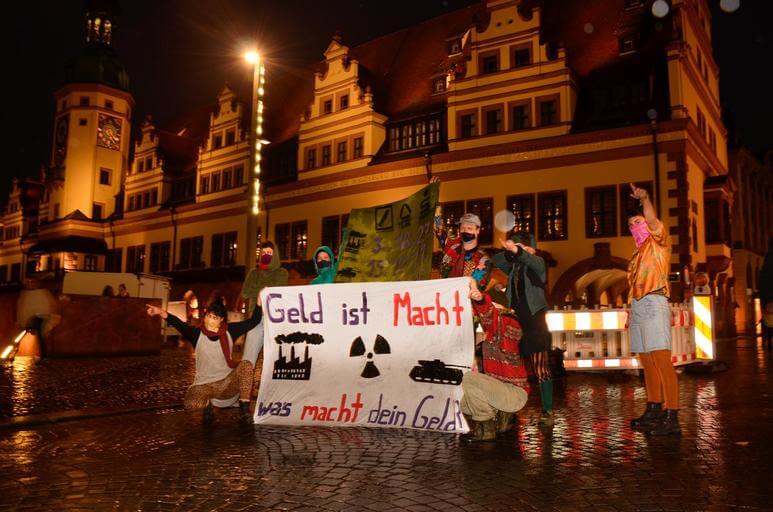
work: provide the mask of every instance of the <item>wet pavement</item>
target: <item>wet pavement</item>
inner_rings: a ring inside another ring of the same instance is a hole
[[[773,380],[771,376],[771,353],[748,341],[721,343],[719,356],[730,365],[727,372],[705,375],[681,374],[682,438],[651,439],[630,430],[627,421],[644,406],[645,394],[641,380],[620,374],[571,375],[557,391],[557,420],[552,430],[537,426],[538,398],[534,395],[520,416],[518,431],[496,442],[472,446],[460,445],[457,436],[404,430],[306,428],[238,427],[235,410],[218,411],[212,428],[203,427],[200,414],[173,410],[105,417],[20,428],[0,428],[0,509],[34,510],[408,510],[412,511],[511,510],[605,511],[610,510],[773,510]]]

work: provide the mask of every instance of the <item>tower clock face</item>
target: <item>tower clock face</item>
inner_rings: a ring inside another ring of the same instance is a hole
[[[67,142],[69,123],[69,115],[64,115],[57,120],[55,130],[55,138],[54,161],[55,165],[63,165],[66,156]]]
[[[103,114],[99,114],[99,119],[97,137],[97,142],[99,146],[114,150],[120,150],[121,126],[121,120],[115,117]]]

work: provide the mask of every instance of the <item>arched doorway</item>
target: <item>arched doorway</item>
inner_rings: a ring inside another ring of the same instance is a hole
[[[602,305],[614,306],[623,304],[627,301],[628,289],[627,274],[628,260],[610,255],[609,243],[596,243],[594,247],[594,256],[578,262],[564,272],[557,281],[553,288],[551,295],[552,304],[559,306],[570,305],[574,307]]]

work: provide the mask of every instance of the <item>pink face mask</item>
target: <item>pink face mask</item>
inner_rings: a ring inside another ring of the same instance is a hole
[[[646,240],[650,235],[650,233],[646,222],[642,222],[629,227],[630,231],[634,239],[637,248],[641,247]]]

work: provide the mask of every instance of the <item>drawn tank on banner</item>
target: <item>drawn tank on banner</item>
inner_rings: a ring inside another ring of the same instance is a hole
[[[413,367],[409,375],[411,379],[417,382],[422,382],[438,384],[455,385],[461,384],[463,376],[463,371],[457,368],[467,368],[463,366],[453,365],[447,365],[439,359],[430,361],[424,360],[419,360],[417,365]]]

